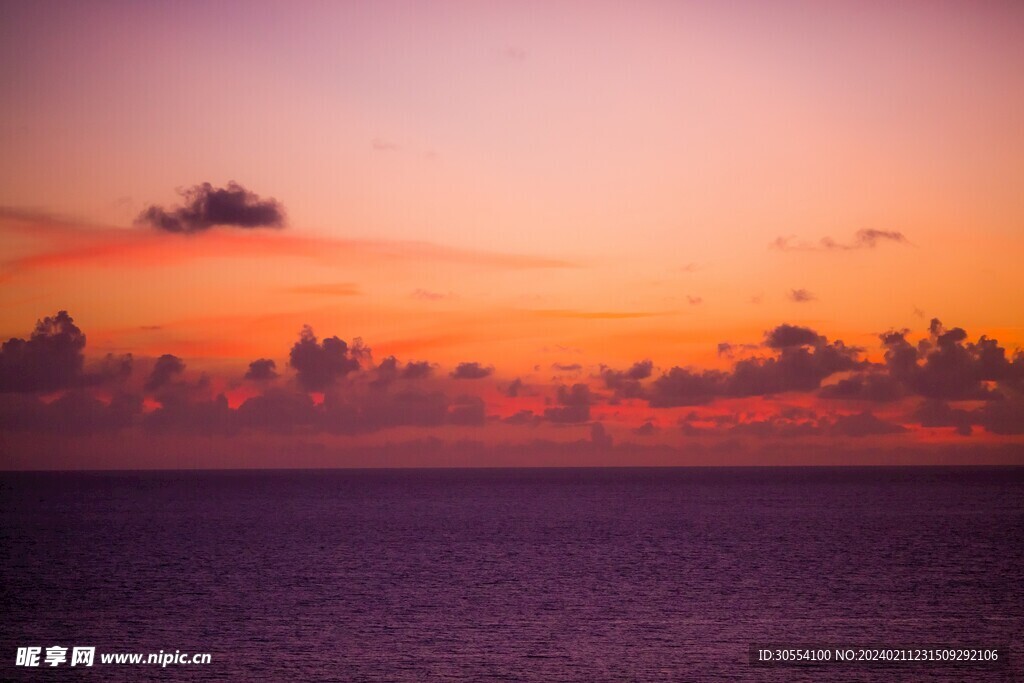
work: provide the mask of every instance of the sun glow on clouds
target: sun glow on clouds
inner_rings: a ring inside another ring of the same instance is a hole
[[[348,341],[303,327],[285,357],[253,359],[244,375],[230,368],[191,370],[187,361],[170,353],[155,357],[107,354],[104,358],[86,356],[86,336],[66,311],[39,321],[30,336],[8,340],[0,352],[0,424],[29,452],[57,437],[74,440],[122,433],[142,441],[174,435],[181,439],[216,437],[238,447],[256,434],[287,435],[326,446],[345,436],[344,449],[386,444],[381,434],[413,444],[425,438],[437,458],[452,449],[501,449],[513,443],[524,448],[521,465],[569,448],[583,458],[611,456],[618,441],[624,457],[666,457],[701,451],[711,465],[723,449],[731,453],[729,462],[762,462],[766,454],[788,446],[803,453],[872,448],[944,458],[966,443],[983,457],[1014,460],[1024,442],[1024,353],[1009,354],[996,340],[983,336],[972,342],[965,331],[931,320],[927,336],[914,342],[904,330],[881,334],[884,361],[870,362],[860,350],[805,327],[785,324],[766,331],[760,343],[739,345],[744,351],[726,370],[657,366],[648,359],[624,368],[558,363],[513,378],[482,361],[464,361],[447,369],[442,364],[377,355],[361,338]]]

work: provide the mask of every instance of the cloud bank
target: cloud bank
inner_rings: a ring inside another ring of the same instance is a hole
[[[581,439],[588,449],[613,449],[636,438],[652,447],[687,450],[687,442],[735,450],[757,448],[776,441],[827,450],[859,442],[920,449],[937,438],[1024,445],[1024,355],[985,335],[972,340],[965,330],[932,320],[924,336],[914,337],[909,330],[891,330],[878,335],[879,360],[870,360],[864,349],[830,338],[809,327],[785,323],[765,331],[760,343],[722,343],[721,348],[743,350],[726,369],[704,369],[682,364],[659,370],[650,359],[619,369],[604,365],[589,377],[581,367],[573,384],[549,384],[497,377],[493,366],[468,361],[443,374],[429,360],[402,361],[390,355],[375,364],[371,350],[356,337],[351,343],[335,335],[320,339],[310,327],[301,328],[282,365],[272,358],[257,358],[232,378],[211,376],[191,370],[184,359],[168,354],[135,362],[130,356],[86,358],[86,336],[65,310],[39,320],[27,338],[10,338],[0,349],[0,429],[31,439],[71,439],[130,431],[142,438],[245,438],[259,433],[299,439],[353,438],[418,429],[454,446],[463,430],[472,430],[484,443],[548,440]]]

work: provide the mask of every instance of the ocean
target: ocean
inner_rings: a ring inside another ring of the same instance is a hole
[[[1,620],[0,678],[19,680],[120,680],[559,681],[1024,680],[1024,468],[751,468],[378,470],[0,473]],[[767,668],[750,665],[750,647],[759,644],[999,646],[1004,656],[999,665],[837,665]],[[17,666],[17,648],[95,646],[95,666]],[[101,664],[100,653],[209,653],[210,664]]]

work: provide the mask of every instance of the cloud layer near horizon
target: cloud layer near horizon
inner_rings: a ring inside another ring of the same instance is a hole
[[[454,443],[469,428],[486,444],[578,439],[576,428],[600,428],[600,434],[584,440],[589,448],[611,448],[616,438],[680,449],[693,442],[728,444],[769,440],[837,448],[866,439],[906,447],[924,444],[938,433],[948,440],[973,436],[1019,443],[1024,431],[1024,355],[1008,351],[986,335],[970,342],[967,332],[932,319],[927,335],[913,342],[907,329],[880,334],[881,361],[870,361],[863,349],[830,339],[807,327],[784,323],[767,331],[759,344],[721,344],[738,354],[729,370],[693,368],[682,364],[659,370],[647,359],[621,370],[601,365],[572,384],[503,382],[499,369],[469,360],[442,374],[428,361],[402,362],[392,356],[375,363],[371,349],[357,339],[350,344],[335,335],[320,340],[309,326],[303,328],[281,367],[274,359],[258,358],[232,376],[217,377],[190,372],[184,360],[168,353],[154,359],[109,356],[93,359],[86,357],[86,338],[66,310],[40,320],[28,338],[11,338],[0,348],[0,427],[4,432],[64,439],[131,430],[141,435],[214,436],[237,438],[263,433],[299,437],[372,435],[398,429],[425,431],[441,441]]]

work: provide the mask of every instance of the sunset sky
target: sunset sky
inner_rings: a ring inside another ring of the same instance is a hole
[[[0,2],[0,337],[8,341],[0,358],[0,466],[8,469],[411,465],[1024,463],[1024,286],[1024,2],[126,2]]]

